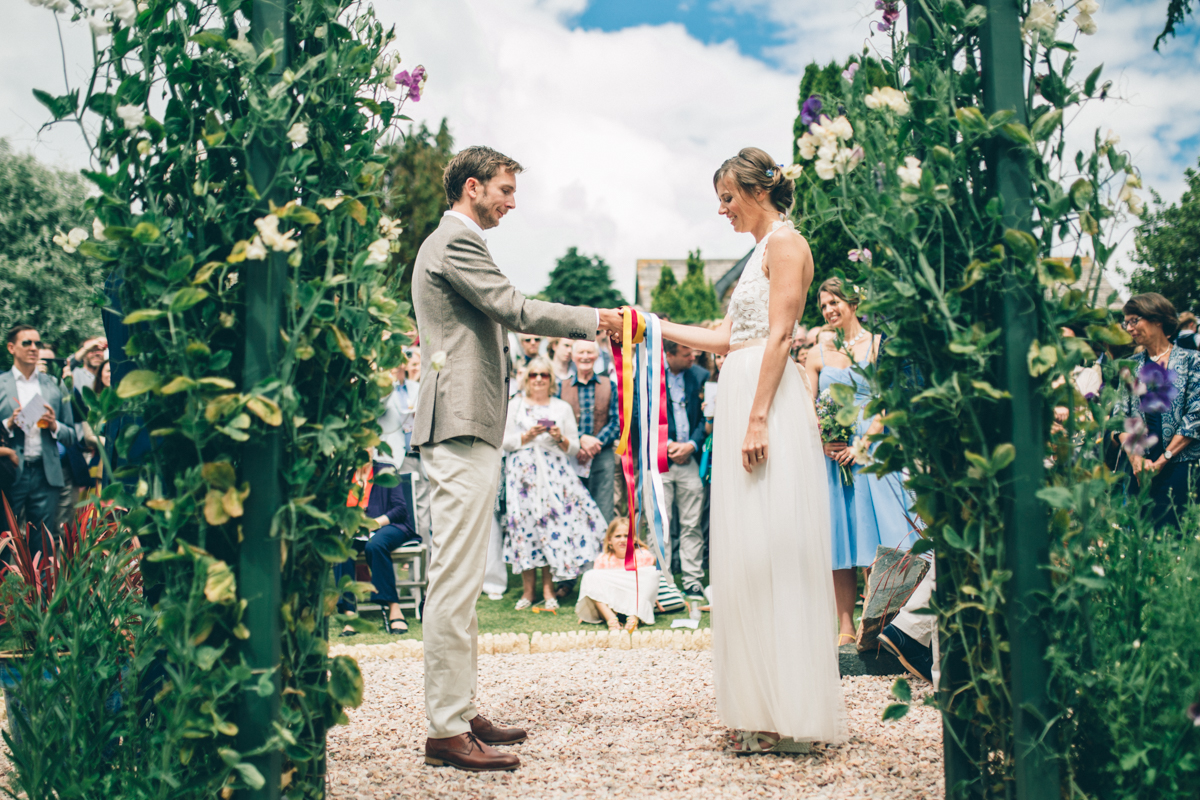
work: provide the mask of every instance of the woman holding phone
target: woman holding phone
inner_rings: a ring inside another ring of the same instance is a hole
[[[538,355],[527,364],[523,391],[510,402],[503,446],[505,453],[505,510],[503,518],[505,560],[523,575],[523,593],[515,608],[520,611],[533,606],[537,568],[542,567],[542,589],[546,611],[558,609],[554,582],[575,579],[584,565],[596,559],[606,527],[605,520],[576,473],[572,463],[579,449],[579,438],[573,410],[565,401],[550,396],[555,377],[549,362]]]

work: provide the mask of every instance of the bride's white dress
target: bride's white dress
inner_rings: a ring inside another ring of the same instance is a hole
[[[749,474],[742,467],[741,454],[764,352],[760,339],[768,336],[769,281],[761,267],[767,240],[785,224],[780,221],[755,249],[732,296],[728,313],[732,320],[731,345],[751,344],[728,354],[720,375],[714,425],[710,547],[714,676],[718,712],[724,724],[738,730],[773,731],[800,741],[841,742],[849,738],[835,643],[836,617],[831,570],[830,502],[819,431],[811,398],[795,365],[787,364],[768,416],[768,460]]]

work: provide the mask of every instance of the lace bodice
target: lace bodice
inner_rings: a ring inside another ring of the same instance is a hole
[[[790,222],[781,220],[773,224],[771,231],[759,241],[746,264],[730,300],[728,312],[732,324],[730,339],[730,345],[768,336],[769,332],[769,280],[761,267],[767,242],[774,233],[784,227],[792,227]]]

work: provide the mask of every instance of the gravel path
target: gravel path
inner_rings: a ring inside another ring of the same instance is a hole
[[[329,735],[330,797],[370,800],[398,798],[647,798],[776,797],[889,800],[943,797],[940,724],[938,712],[921,704],[929,689],[914,687],[914,706],[900,722],[882,723],[878,718],[889,701],[890,677],[843,678],[852,735],[850,743],[834,747],[815,746],[810,756],[736,757],[723,752],[724,730],[715,713],[710,652],[644,650],[579,650],[528,655],[480,655],[480,708],[494,721],[528,728],[531,739],[515,748],[524,765],[517,772],[477,775],[422,764],[425,729],[421,660],[360,658],[366,689],[364,706],[348,711],[353,724],[336,728]]]

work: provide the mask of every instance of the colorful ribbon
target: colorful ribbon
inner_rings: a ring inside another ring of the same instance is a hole
[[[665,570],[666,534],[668,519],[661,474],[669,468],[667,453],[667,398],[664,355],[659,320],[655,315],[640,314],[629,307],[623,308],[623,335],[621,346],[613,352],[618,378],[618,396],[620,436],[614,452],[621,457],[621,469],[628,496],[630,534],[624,559],[625,570],[636,571],[635,545],[637,528],[636,519],[639,507],[645,514],[660,567]],[[638,440],[636,463],[630,441],[636,408]]]

